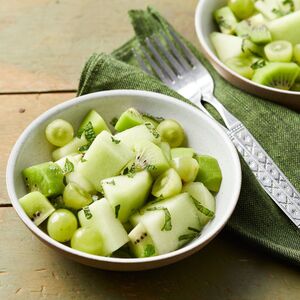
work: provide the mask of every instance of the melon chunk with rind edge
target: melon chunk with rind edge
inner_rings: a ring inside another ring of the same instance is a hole
[[[133,152],[121,141],[116,140],[111,134],[106,131],[102,131],[95,139],[85,154],[84,161],[80,161],[78,164],[78,172],[90,182],[94,187],[98,191],[102,192],[101,180],[110,177],[118,175],[122,169],[134,156]]]
[[[127,233],[119,220],[115,217],[115,213],[113,209],[105,198],[102,198],[79,211],[78,216],[80,224],[83,227],[90,226],[96,229],[100,234],[103,239],[103,252],[105,256],[112,254],[113,252],[117,250],[129,241]]]
[[[101,183],[105,197],[115,211],[119,220],[123,223],[127,221],[129,217],[145,204],[145,202],[149,194],[151,186],[153,181],[151,176],[147,170],[137,173],[132,176],[122,175],[104,179]]]
[[[213,32],[210,36],[211,42],[215,49],[217,55],[222,62],[224,62],[229,58],[242,55],[242,45],[243,39],[240,37],[221,33],[217,32]]]
[[[55,209],[50,202],[44,195],[37,191],[35,191],[27,194],[19,199],[19,202],[25,212],[30,219],[38,226],[52,214],[55,210]]]
[[[137,213],[130,218],[130,221],[134,226],[141,222],[145,227],[152,239],[158,254],[164,254],[175,250],[182,246],[186,241],[180,239],[180,237],[193,233],[189,228],[195,229],[195,230],[200,232],[202,227],[199,221],[197,210],[193,202],[193,200],[188,193],[184,193],[165,199],[161,201],[150,203],[138,213]],[[162,230],[166,220],[164,210],[158,208],[165,208],[170,212],[172,226],[171,230]],[[150,210],[156,207],[158,210]]]

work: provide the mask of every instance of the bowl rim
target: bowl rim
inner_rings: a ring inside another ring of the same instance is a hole
[[[240,75],[232,70],[223,63],[216,55],[208,45],[205,40],[200,24],[200,18],[201,12],[205,10],[205,6],[206,2],[205,0],[199,0],[195,11],[195,26],[196,32],[200,45],[202,48],[205,55],[209,58],[216,64],[218,65],[232,76],[237,78],[243,81],[248,84],[253,86],[259,89],[264,89],[267,91],[285,95],[292,95],[294,96],[299,95],[300,97],[300,92],[295,91],[285,90],[269,87],[255,82]],[[208,0],[211,1],[213,0]]]
[[[241,168],[238,154],[233,144],[225,132],[217,122],[207,116],[201,111],[183,101],[166,95],[154,92],[138,90],[107,90],[93,93],[73,98],[57,105],[44,112],[30,123],[20,135],[12,149],[8,161],[6,171],[6,181],[8,194],[14,208],[20,218],[31,231],[39,238],[53,247],[65,253],[74,255],[79,258],[83,258],[95,261],[116,264],[142,264],[156,262],[161,260],[165,260],[191,252],[196,250],[216,236],[226,224],[233,212],[236,206],[239,197],[241,185]],[[14,186],[14,171],[20,147],[33,130],[50,117],[57,113],[75,105],[80,105],[80,103],[98,98],[105,98],[111,96],[143,96],[155,98],[159,100],[171,103],[175,103],[185,109],[193,110],[199,114],[209,125],[221,135],[233,156],[233,162],[232,166],[235,171],[237,178],[237,182],[235,182],[232,197],[234,200],[231,205],[223,216],[219,226],[217,227],[204,238],[200,235],[196,243],[187,245],[179,249],[172,252],[156,256],[145,258],[120,258],[99,256],[82,252],[74,249],[68,246],[58,242],[51,238],[30,220],[21,207],[18,200]]]

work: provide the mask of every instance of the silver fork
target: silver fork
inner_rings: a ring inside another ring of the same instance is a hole
[[[206,114],[213,118],[203,105],[203,102],[208,102],[217,110],[222,117],[226,125],[227,129],[222,126],[231,140],[254,174],[260,184],[268,194],[296,226],[300,229],[300,195],[295,188],[256,140],[239,120],[230,113],[214,96],[214,83],[211,75],[190,50],[181,40],[172,28],[169,28],[171,39],[164,32],[145,38],[145,45],[141,47],[143,55],[141,55],[134,49],[132,49],[141,68],[150,75],[158,77],[162,81],[168,86],[192,102]],[[145,62],[152,67],[150,69]]]

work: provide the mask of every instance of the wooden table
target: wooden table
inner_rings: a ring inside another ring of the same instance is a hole
[[[198,45],[193,23],[196,0],[150,0],[84,0],[7,0],[0,5],[0,120],[1,136],[0,151],[1,155],[0,166],[0,299],[177,299],[300,299],[300,275],[298,269],[274,258],[242,240],[228,235],[223,232],[204,249],[195,255],[181,262],[158,270],[136,273],[123,273],[102,271],[77,264],[64,258],[38,241],[21,222],[12,207],[6,192],[5,175],[6,162],[11,148],[23,129],[35,118],[49,108],[74,96],[83,64],[92,52],[103,51],[110,52],[129,39],[133,34],[127,15],[128,10],[134,8],[145,8],[147,4],[156,7],[176,28],[196,45]]]

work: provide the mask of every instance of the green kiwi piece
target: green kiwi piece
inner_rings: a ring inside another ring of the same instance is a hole
[[[94,131],[97,136],[101,131],[105,130],[109,132],[111,132],[110,131],[106,123],[102,117],[94,110],[90,110],[84,118],[78,129],[77,136],[79,136],[80,137],[85,129],[88,123],[91,122]]]
[[[133,165],[131,168],[133,172],[139,171],[145,169],[149,171],[151,175],[155,178],[168,169],[170,165],[166,157],[159,146],[155,145],[155,144],[145,140],[146,141],[140,141],[135,143],[134,149],[136,157]]]
[[[152,239],[147,231],[145,227],[142,223],[139,223],[139,224],[135,226],[128,236],[130,240],[129,245],[130,248],[134,256],[140,258],[153,256],[157,255],[157,251],[155,247]]]
[[[228,67],[240,75],[249,79],[251,79],[254,73],[254,71],[251,67],[252,63],[252,61],[250,58],[243,56],[237,56],[239,57],[235,57],[228,59],[225,63]]]
[[[227,6],[221,8],[216,10],[214,13],[214,17],[222,33],[229,34],[233,34],[235,29],[236,23],[237,25],[237,20],[231,9]]]
[[[202,182],[210,191],[217,192],[219,191],[222,179],[222,173],[219,165],[217,160],[213,157],[206,155],[198,155],[197,158],[196,158],[199,164],[199,170],[197,175],[196,180]]]
[[[268,43],[272,41],[272,37],[270,32],[266,26],[267,25],[260,25],[252,28],[249,34],[251,41],[257,44],[264,44]]]
[[[44,195],[37,191],[35,191],[27,194],[21,198],[19,200],[20,205],[21,205],[25,212],[32,221],[38,226],[52,214],[55,210],[55,209],[49,201]]]
[[[283,40],[281,41],[275,41],[270,43],[265,46],[264,51],[266,56],[269,61],[274,62],[290,62],[292,58],[293,54],[293,47],[291,43],[287,41]]]
[[[143,124],[145,122],[142,115],[134,108],[129,108],[124,112],[122,113],[115,126],[115,129],[120,132],[135,126]]]
[[[299,82],[295,82],[293,86],[291,88],[292,91],[296,91],[300,92],[300,83]]]
[[[263,47],[252,42],[251,40],[247,39],[243,39],[242,46],[241,45],[242,51],[243,53],[247,55],[253,55],[263,57],[264,55],[264,51]]]
[[[271,87],[280,89],[289,90],[293,85],[295,81],[299,74],[300,70],[299,66],[295,63],[274,62],[268,64],[265,66],[256,70],[252,78],[253,81],[257,83]]]
[[[62,193],[65,187],[63,182],[64,176],[62,169],[56,164],[52,162],[46,162],[41,164],[35,165],[28,168],[24,169],[22,173],[26,186],[30,192],[37,191],[41,192],[44,196],[48,197],[52,196],[56,196]]]

